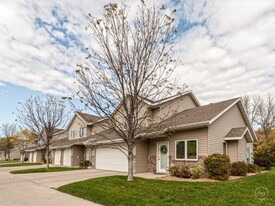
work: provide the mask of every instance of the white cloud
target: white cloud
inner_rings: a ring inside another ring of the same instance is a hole
[[[237,96],[242,96],[247,93],[265,93],[269,92],[275,95],[275,42],[274,44],[275,29],[274,25],[275,19],[275,6],[274,1],[249,1],[245,0],[239,1],[220,1],[185,1],[180,4],[184,15],[180,15],[183,21],[187,21],[191,27],[188,31],[184,32],[178,40],[176,47],[177,54],[181,57],[185,65],[177,70],[176,74],[182,74],[182,81],[187,83],[195,92],[203,102],[216,101]]]
[[[163,0],[170,8],[177,6],[177,23],[183,27],[185,31],[180,33],[175,47],[176,55],[182,59],[184,65],[176,70],[175,74],[181,77],[181,82],[186,82],[203,102],[215,101],[242,95],[248,93],[275,92],[275,29],[274,25],[275,19],[275,5],[273,0],[257,1],[259,0],[225,1],[188,0],[177,3],[173,1]],[[74,76],[75,64],[81,62],[85,54],[80,46],[88,46],[92,41],[89,34],[84,29],[88,22],[86,14],[90,13],[95,16],[100,16],[103,6],[111,1],[107,0],[101,1],[82,0],[78,1],[65,0],[61,1],[44,1],[32,0],[19,1],[1,0],[0,5],[0,81],[11,83],[47,93],[67,94],[74,89]],[[136,14],[137,5],[139,1],[121,1],[119,1],[131,6],[129,14],[131,18]]]

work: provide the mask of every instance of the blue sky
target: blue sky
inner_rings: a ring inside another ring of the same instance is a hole
[[[176,22],[179,28],[175,46],[175,54],[185,64],[175,69],[175,76],[179,77],[182,83],[187,83],[188,87],[194,91],[198,98],[203,104],[249,94],[270,93],[275,95],[275,29],[274,25],[275,19],[275,5],[273,0],[261,1],[257,0],[227,1],[213,0],[209,1],[203,0],[190,0],[178,1],[160,0],[157,4],[165,4],[169,10],[177,9]],[[88,0],[72,1],[68,0],[60,1],[48,0],[50,1],[26,0],[18,1],[0,0],[0,7],[0,124],[13,121],[16,117],[12,113],[16,111],[17,103],[31,96],[50,94],[61,96],[69,95],[76,90],[74,73],[76,63],[80,63],[86,55],[84,48],[93,43],[93,39],[85,29],[88,23],[87,14],[90,13],[95,16],[100,16],[103,6],[111,1],[98,1]],[[133,18],[136,12],[139,1],[118,1],[130,6],[129,18]]]

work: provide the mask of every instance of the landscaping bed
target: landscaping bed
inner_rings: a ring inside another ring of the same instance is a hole
[[[198,179],[186,178],[181,178],[173,176],[168,175],[160,178],[159,179],[163,180],[178,181],[195,182],[219,182],[218,180],[208,179],[210,178],[204,177]],[[244,178],[247,176],[229,176],[229,181],[231,180],[242,179],[240,178]],[[260,174],[260,173],[247,173],[248,178],[250,176],[254,176]],[[262,171],[261,173],[265,173],[269,171]]]
[[[49,169],[43,168],[36,168],[32,169],[18,170],[12,171],[9,173],[14,174],[21,174],[34,173],[38,173],[55,172],[59,172],[66,171],[79,170],[83,168],[77,168],[61,167],[50,167]]]

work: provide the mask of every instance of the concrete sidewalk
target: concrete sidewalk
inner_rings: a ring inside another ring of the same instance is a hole
[[[126,173],[110,171],[100,170],[82,169],[84,170],[76,170],[60,172],[42,173],[41,173],[19,174],[15,175],[23,179],[42,185],[53,188],[57,188],[63,185],[69,184],[71,183],[80,181],[92,178],[103,177],[117,175],[126,175]]]

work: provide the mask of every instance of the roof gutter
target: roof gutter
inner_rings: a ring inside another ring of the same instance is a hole
[[[169,132],[172,131],[179,131],[187,129],[201,128],[209,126],[210,122],[209,124],[209,121],[205,121],[201,122],[189,124],[186,124],[174,126],[169,127],[165,129],[164,129],[163,133]]]
[[[169,127],[164,129],[165,130],[159,131],[148,133],[144,133],[137,135],[136,139],[137,138],[143,137],[147,138],[152,137],[150,138],[157,137],[166,137],[166,133],[173,131],[179,131],[188,129],[192,129],[199,128],[208,127],[209,125],[209,121],[203,121],[201,122],[189,124],[186,124],[174,126]]]

